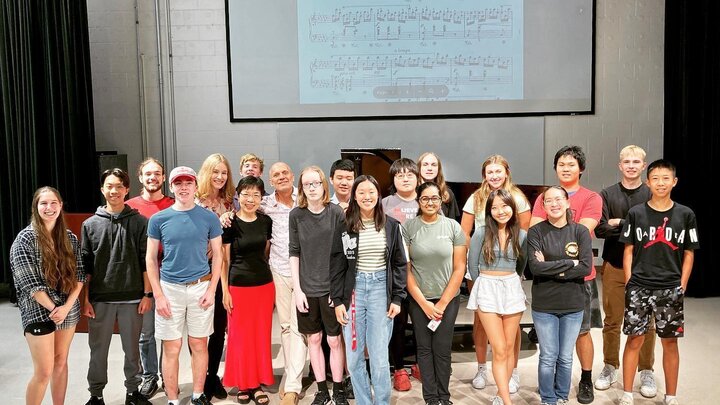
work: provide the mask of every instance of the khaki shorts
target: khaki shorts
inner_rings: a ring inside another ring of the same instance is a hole
[[[155,336],[162,340],[176,340],[182,338],[185,327],[187,327],[188,336],[198,338],[206,337],[213,333],[214,304],[206,309],[200,307],[199,300],[205,293],[210,284],[210,280],[188,285],[160,281],[161,287],[170,307],[172,318],[164,318],[156,312],[155,317]]]

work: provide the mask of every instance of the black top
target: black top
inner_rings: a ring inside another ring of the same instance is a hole
[[[246,222],[235,216],[230,227],[224,229],[222,238],[224,244],[231,244],[231,248],[228,283],[230,286],[243,287],[259,286],[274,281],[265,254],[267,241],[271,239],[272,231],[272,220],[264,214],[257,213],[257,219],[251,222]]]
[[[626,219],[626,224],[620,237],[620,242],[633,245],[633,255],[631,273],[631,277],[628,284],[653,289],[664,289],[676,287],[680,285],[683,258],[685,250],[695,250],[700,248],[698,237],[695,213],[688,207],[675,203],[671,209],[662,212],[654,210],[646,203],[631,208]]]
[[[552,313],[569,313],[583,310],[585,300],[584,277],[590,274],[592,263],[592,243],[589,231],[585,226],[572,222],[561,228],[555,227],[546,220],[537,224],[529,229],[527,239],[529,267],[534,276],[532,288],[532,309],[539,312]],[[536,250],[542,252],[544,258],[543,262],[538,261],[535,255]],[[578,260],[579,264],[575,265],[573,260]]]
[[[594,231],[598,238],[604,238],[603,252],[602,258],[616,268],[622,268],[623,262],[623,258],[624,244],[618,241],[621,231],[625,225],[625,218],[628,212],[633,206],[647,202],[651,196],[651,192],[649,188],[645,183],[641,183],[640,187],[633,189],[627,189],[620,182],[605,188],[600,193],[603,201],[602,216]],[[621,218],[620,224],[616,227],[609,225],[608,220],[614,218]]]
[[[86,274],[93,275],[87,287],[90,302],[109,302],[132,301],[142,299],[144,292],[144,273],[147,269],[145,260],[147,243],[148,220],[126,204],[120,213],[111,214],[102,206],[97,209],[95,215],[87,219],[82,223],[81,232],[81,247],[83,264]]]
[[[338,270],[334,266],[345,266],[344,257],[341,244],[334,243],[341,240],[342,234],[345,230],[345,215],[343,210],[339,205],[329,204],[319,213],[315,214],[307,208],[296,207],[289,213],[289,257],[298,257],[300,261],[299,276],[300,287],[307,297],[320,297],[331,294],[331,274]]]
[[[458,206],[455,195],[448,185],[447,189],[449,196],[448,202],[443,202],[441,206],[442,211],[444,216],[459,221],[461,214],[461,212]]]

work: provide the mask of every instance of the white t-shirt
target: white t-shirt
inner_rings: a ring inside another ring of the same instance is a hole
[[[483,208],[479,213],[475,213],[475,207],[474,192],[468,199],[463,208],[463,212],[465,212],[475,216],[475,229],[485,225],[485,212]],[[530,211],[531,207],[526,197],[520,192],[519,193],[515,191],[516,192],[512,192],[513,198],[515,202],[517,210],[517,214],[525,212]]]

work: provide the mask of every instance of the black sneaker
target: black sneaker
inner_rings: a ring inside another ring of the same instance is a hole
[[[105,405],[105,404],[103,399],[96,396],[91,396],[89,400],[85,405]]]
[[[149,377],[142,380],[140,387],[139,392],[144,398],[148,399],[152,398],[158,390],[159,386],[156,377]]]
[[[210,400],[206,397],[204,393],[200,395],[200,397],[191,400],[191,404],[194,405],[211,405],[211,404]]]
[[[347,396],[345,391],[343,390],[337,390],[333,392],[333,394],[332,399],[335,405],[349,405],[349,403],[347,400]]]
[[[590,382],[580,381],[578,389],[577,401],[582,404],[591,404],[594,400],[594,393],[593,384]]]
[[[320,391],[316,392],[315,397],[311,405],[326,405],[330,403],[331,399],[329,393],[326,391]]]
[[[216,375],[207,375],[204,386],[204,393],[206,397],[210,400],[214,397],[220,399],[226,399],[228,395],[226,390],[222,384],[219,377]]]
[[[350,376],[347,376],[344,382],[344,388],[346,395],[347,399],[355,399],[352,382]]]
[[[145,397],[141,395],[139,391],[135,391],[131,393],[128,393],[126,396],[125,405],[152,405],[152,403],[145,398]]]

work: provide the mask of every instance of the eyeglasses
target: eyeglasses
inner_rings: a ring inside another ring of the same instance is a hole
[[[304,189],[317,188],[321,186],[322,184],[322,182],[320,181],[316,181],[314,182],[302,183]]]
[[[428,196],[422,196],[424,197],[420,197],[419,200],[421,203],[425,205],[431,202],[434,204],[437,204],[441,202],[441,198],[438,196],[426,197]]]
[[[544,204],[547,205],[552,205],[553,203],[558,204],[567,199],[564,197],[557,197],[555,198],[549,198],[544,200]]]
[[[245,193],[240,193],[240,196],[245,199],[254,199],[254,200],[263,198],[262,197],[261,194],[257,193],[253,194]]]
[[[416,175],[413,173],[399,173],[394,176],[394,177],[398,179],[412,179],[416,178]]]

